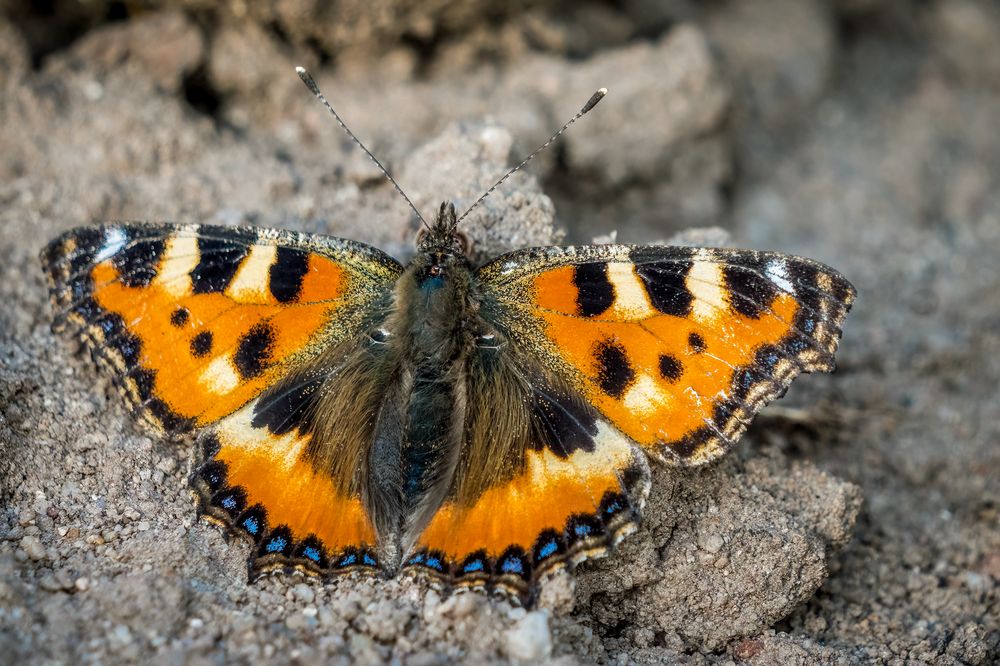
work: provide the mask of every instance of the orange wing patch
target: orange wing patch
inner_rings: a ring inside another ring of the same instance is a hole
[[[315,468],[307,454],[312,434],[290,426],[274,432],[265,424],[258,421],[261,410],[259,399],[217,423],[203,440],[209,460],[195,475],[194,484],[204,516],[247,534],[258,547],[250,563],[253,575],[291,568],[322,575],[364,568],[374,570],[378,566],[375,532],[359,496],[342,495],[329,475]]]
[[[648,491],[649,475],[644,454],[606,422],[598,422],[590,449],[578,449],[563,457],[544,447],[528,452],[524,471],[504,485],[486,490],[471,506],[461,506],[451,499],[442,506],[425,529],[404,567],[431,572],[460,585],[494,585],[525,595],[531,592],[540,575],[554,568],[603,555],[634,528]]]
[[[50,274],[53,296],[66,322],[76,327],[101,363],[110,367],[124,393],[154,427],[172,432],[208,425],[243,406],[289,370],[289,366],[315,353],[320,342],[327,343],[345,336],[357,322],[353,315],[387,289],[401,268],[394,261],[368,248],[364,272],[358,270],[360,246],[344,242],[344,247],[312,247],[291,234],[266,230],[188,226],[134,226],[76,230],[53,242],[42,255]]]
[[[737,250],[608,246],[527,251],[529,256],[520,262],[504,256],[480,271],[505,303],[531,303],[506,318],[510,333],[519,343],[535,347],[566,369],[581,392],[620,430],[660,457],[681,464],[700,464],[719,457],[731,446],[761,405],[781,394],[798,371],[831,370],[841,324],[855,292],[833,269],[809,260],[770,253]]]

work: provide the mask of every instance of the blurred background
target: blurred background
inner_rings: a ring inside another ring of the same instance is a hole
[[[400,257],[409,252],[417,224],[404,203],[297,79],[293,66],[306,65],[351,128],[389,168],[426,217],[446,198],[467,205],[519,158],[539,144],[602,85],[609,97],[470,218],[470,234],[489,251],[560,240],[583,241],[615,233],[621,242],[656,242],[690,227],[722,227],[734,244],[812,256],[841,270],[859,289],[858,303],[847,321],[838,375],[799,380],[783,404],[802,410],[805,425],[783,443],[784,452],[862,487],[866,498],[853,540],[830,563],[830,579],[809,602],[773,627],[802,662],[910,659],[943,663],[990,663],[999,657],[1000,526],[1000,5],[991,0],[520,0],[341,0],[106,2],[98,0],[0,1],[0,300],[15,304],[0,311],[0,366],[34,344],[45,321],[44,291],[34,260],[44,240],[71,226],[110,218],[245,223],[330,233],[371,242]],[[761,647],[752,642],[729,647],[727,655],[751,659]],[[6,391],[27,380],[11,369]],[[816,428],[836,433],[817,445]]]

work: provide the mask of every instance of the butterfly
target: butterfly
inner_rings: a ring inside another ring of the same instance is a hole
[[[367,244],[327,236],[249,227],[124,223],[74,229],[52,241],[41,253],[56,314],[54,328],[78,335],[142,420],[162,435],[195,434],[200,461],[190,479],[203,517],[251,539],[250,576],[293,570],[324,577],[354,571],[425,574],[448,586],[504,590],[530,604],[546,574],[606,554],[638,525],[650,485],[650,461],[680,467],[707,464],[731,449],[761,406],[782,394],[798,372],[831,371],[842,325],[856,290],[834,269],[805,258],[752,250],[611,244],[521,249],[474,266],[453,204],[445,203],[417,241],[415,257],[405,265]]]

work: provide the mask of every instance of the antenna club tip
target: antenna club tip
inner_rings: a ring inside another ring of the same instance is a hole
[[[580,111],[580,115],[586,114],[588,112],[601,101],[607,93],[607,88],[601,88],[596,90]]]

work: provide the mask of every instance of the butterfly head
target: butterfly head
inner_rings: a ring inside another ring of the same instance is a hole
[[[454,204],[446,201],[442,203],[434,223],[421,230],[417,238],[417,251],[423,253],[438,253],[452,255],[467,256],[469,248],[469,239],[465,234],[458,230],[457,218]]]

